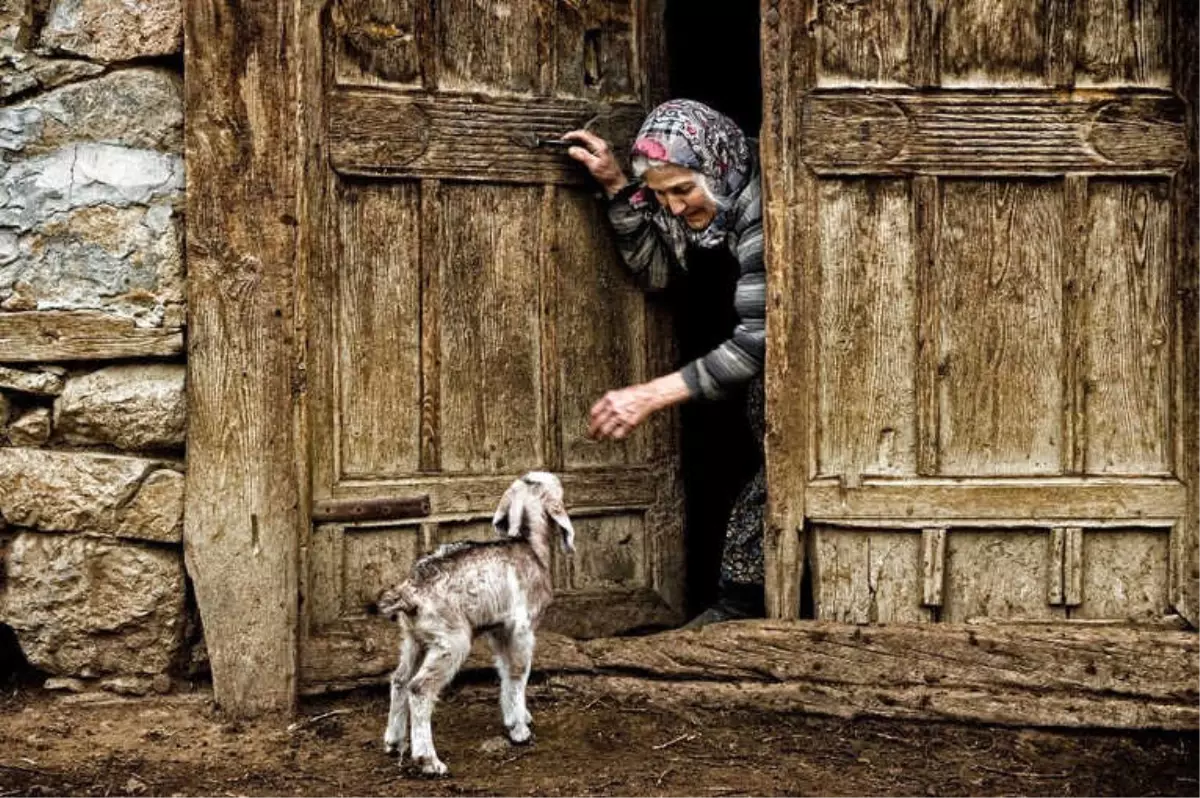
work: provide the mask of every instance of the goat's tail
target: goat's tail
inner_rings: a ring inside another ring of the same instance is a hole
[[[396,618],[400,613],[413,614],[417,608],[409,584],[406,582],[383,591],[376,604],[380,613],[387,617]]]

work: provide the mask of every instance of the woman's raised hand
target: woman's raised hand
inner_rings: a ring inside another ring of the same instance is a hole
[[[567,154],[584,165],[610,198],[629,183],[626,177],[612,152],[608,142],[602,138],[586,130],[573,130],[563,135],[562,139],[579,142],[580,146],[575,146],[568,149]]]

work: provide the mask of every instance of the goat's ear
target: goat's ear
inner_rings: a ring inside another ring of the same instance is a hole
[[[504,494],[493,517],[492,523],[499,537],[516,537],[520,536],[524,518],[525,508],[528,497],[528,488],[518,480]]]
[[[562,502],[558,500],[552,500],[546,503],[545,508],[547,513],[560,529],[562,534],[562,547],[568,552],[574,552],[574,531],[572,523],[566,512],[565,508]]]

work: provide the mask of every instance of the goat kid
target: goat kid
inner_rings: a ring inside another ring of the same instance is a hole
[[[441,690],[449,684],[469,654],[474,637],[483,635],[491,646],[500,680],[500,709],[509,740],[517,744],[529,742],[531,717],[526,707],[525,692],[535,644],[535,630],[552,597],[551,556],[552,526],[558,526],[565,551],[573,552],[574,530],[564,508],[561,483],[552,473],[534,471],[515,480],[503,496],[492,520],[500,540],[448,544],[416,562],[407,581],[383,593],[378,604],[382,613],[396,617],[402,630],[399,663],[391,678],[391,700],[384,748],[403,757],[407,730],[411,726],[411,759],[424,775],[445,775],[448,770],[435,751],[431,728],[432,709]]]

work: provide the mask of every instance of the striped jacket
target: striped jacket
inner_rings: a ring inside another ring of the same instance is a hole
[[[730,220],[727,244],[740,265],[734,303],[739,320],[730,338],[708,353],[682,368],[682,376],[693,398],[720,399],[732,387],[749,381],[762,372],[765,350],[766,283],[763,256],[761,189],[759,172],[756,167],[729,212]],[[652,292],[666,288],[675,259],[671,248],[652,218],[658,208],[652,203],[634,203],[640,185],[633,184],[612,197],[608,209],[608,217],[616,235],[617,246],[628,269],[643,290]],[[682,225],[683,221],[670,216],[670,223]]]

